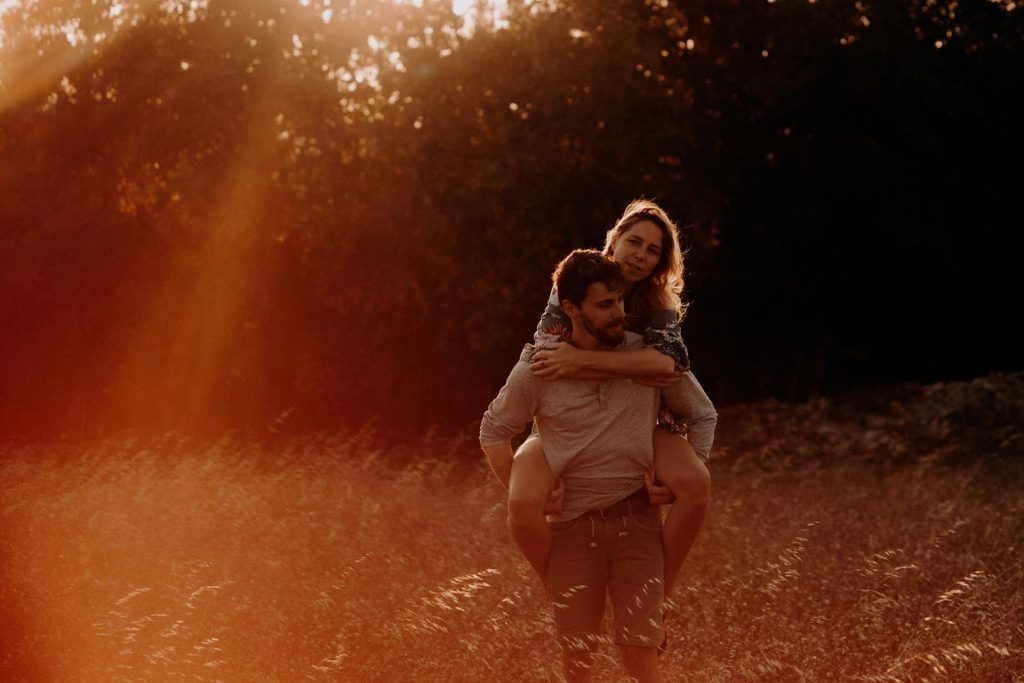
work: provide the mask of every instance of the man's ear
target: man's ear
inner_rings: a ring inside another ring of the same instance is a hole
[[[579,314],[579,309],[572,301],[568,299],[561,300],[561,308],[564,313],[571,319]]]

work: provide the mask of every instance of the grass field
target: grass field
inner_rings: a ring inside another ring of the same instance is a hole
[[[0,557],[2,561],[0,681],[543,681],[557,679],[557,656],[544,594],[506,537],[501,493],[485,470],[472,435],[451,439],[427,436],[416,446],[388,447],[373,433],[256,446],[228,439],[213,444],[175,437],[9,448],[0,452]],[[685,570],[668,619],[670,648],[661,661],[669,681],[1024,681],[1024,375],[1001,375],[966,383],[883,390],[795,406],[767,403],[724,410],[712,473],[715,490],[711,516]],[[596,681],[623,680],[614,650],[605,648]]]

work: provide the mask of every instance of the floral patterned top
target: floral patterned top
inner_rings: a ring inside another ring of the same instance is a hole
[[[643,335],[645,346],[651,347],[674,359],[676,372],[684,372],[689,370],[689,361],[688,352],[682,338],[678,312],[671,310],[656,311],[647,322],[645,329],[641,321],[632,319],[627,315],[627,329]],[[534,334],[534,344],[539,349],[546,344],[568,340],[572,332],[572,323],[560,307],[556,292],[552,289],[545,309]]]

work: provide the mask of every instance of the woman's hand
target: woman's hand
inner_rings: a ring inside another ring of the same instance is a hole
[[[546,379],[552,379],[570,377],[582,370],[582,352],[570,343],[564,342],[557,342],[545,346],[533,355],[530,369],[536,376]]]

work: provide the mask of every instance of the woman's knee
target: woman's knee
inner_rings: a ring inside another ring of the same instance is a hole
[[[677,478],[671,483],[665,483],[677,498],[693,504],[707,504],[711,497],[711,484],[709,472],[704,468],[687,472]]]
[[[684,458],[658,468],[657,474],[659,479],[677,498],[697,503],[710,501],[711,493],[711,478],[707,467],[696,456],[692,458]]]
[[[529,492],[521,492],[519,496],[514,496],[511,488],[508,503],[508,512],[509,524],[513,526],[524,523],[528,523],[543,515],[546,495],[536,496]]]
[[[689,470],[688,474],[683,483],[684,492],[692,500],[706,504],[710,501],[712,488],[710,472],[704,464],[700,462],[698,467],[694,467]]]

